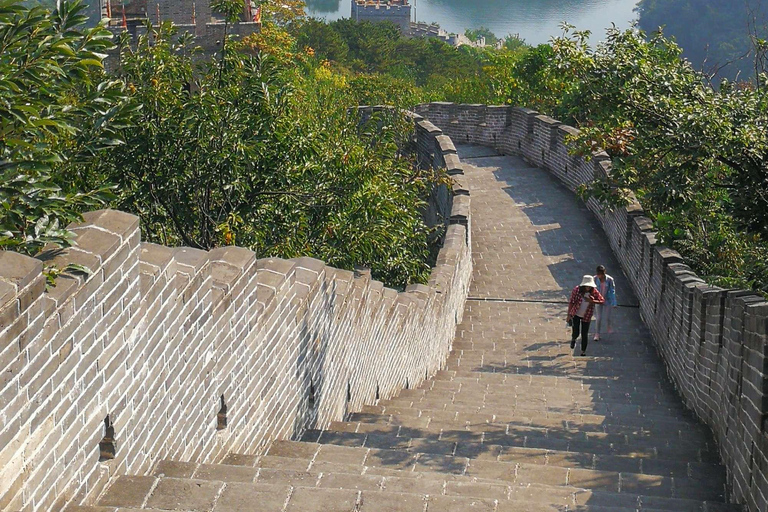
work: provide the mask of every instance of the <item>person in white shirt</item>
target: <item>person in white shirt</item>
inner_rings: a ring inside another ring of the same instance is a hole
[[[605,302],[596,306],[595,311],[596,324],[594,334],[594,340],[599,341],[601,332],[613,333],[611,320],[612,312],[617,306],[617,303],[614,278],[606,273],[606,269],[604,265],[598,265],[596,271],[594,278],[597,289],[604,298]]]

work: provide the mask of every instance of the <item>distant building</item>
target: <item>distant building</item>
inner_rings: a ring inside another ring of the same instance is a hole
[[[360,21],[369,21],[374,22],[389,21],[398,26],[403,34],[407,34],[410,30],[411,14],[411,5],[409,5],[408,0],[351,0],[352,4],[351,16],[353,20]]]
[[[129,0],[125,2],[118,0],[99,0],[103,18],[110,18],[109,27],[115,34],[126,30],[136,37],[146,32],[145,24],[148,19],[153,25],[169,21],[178,27],[179,34],[190,33],[194,35],[196,44],[203,48],[204,53],[209,55],[220,50],[224,32],[224,21],[213,14],[209,0]],[[243,11],[240,22],[230,26],[229,34],[244,36],[260,31],[261,23],[255,5],[249,0],[244,0]]]

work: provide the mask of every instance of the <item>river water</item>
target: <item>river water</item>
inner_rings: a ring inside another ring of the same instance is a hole
[[[419,21],[436,22],[448,32],[463,33],[466,28],[488,27],[498,36],[517,34],[530,44],[534,45],[547,42],[551,37],[561,34],[560,23],[566,21],[581,30],[590,30],[599,40],[613,23],[622,28],[628,27],[636,17],[634,9],[638,0],[410,0],[415,10],[415,16]],[[350,16],[351,0],[307,0],[309,15],[331,20]]]

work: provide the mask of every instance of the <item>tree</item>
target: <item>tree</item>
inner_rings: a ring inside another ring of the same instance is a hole
[[[739,0],[731,2],[724,2],[716,0],[640,0],[637,7],[639,26],[650,33],[661,28],[668,37],[674,38],[683,50],[683,56],[691,61],[694,67],[708,74],[716,74],[718,79],[722,78],[746,80],[754,80],[756,76],[754,65],[754,38],[765,38],[768,10],[761,0]]]
[[[120,191],[116,206],[140,216],[144,239],[171,245],[185,245],[204,249],[233,244],[253,249],[261,256],[314,256],[346,269],[358,264],[370,265],[375,276],[395,286],[426,280],[429,267],[429,231],[421,217],[423,199],[439,177],[417,170],[402,151],[412,126],[398,116],[379,120],[376,129],[359,131],[358,121],[347,113],[353,99],[332,79],[297,76],[296,64],[284,66],[265,51],[252,55],[230,49],[225,54],[225,64],[205,63],[195,69],[187,40],[175,42],[173,26],[149,27],[134,47],[122,47],[120,76],[132,92],[132,101],[143,106],[133,126],[124,129],[125,146],[97,162],[87,175],[90,183],[105,181],[115,183]]]
[[[499,40],[497,36],[488,28],[481,26],[476,29],[469,29],[469,28],[465,30],[465,36],[472,41],[477,42],[482,36],[485,40],[485,44],[492,46],[496,44]]]
[[[610,207],[625,202],[629,192],[634,193],[654,220],[662,242],[675,246],[691,259],[698,270],[716,281],[750,286],[768,291],[768,245],[765,240],[768,234],[768,107],[766,76],[760,76],[762,87],[738,87],[725,81],[719,89],[709,86],[703,76],[680,58],[681,50],[674,42],[657,33],[647,38],[644,33],[633,29],[622,31],[608,30],[606,41],[593,50],[586,45],[586,33],[569,33],[553,42],[553,66],[572,81],[555,113],[575,119],[583,128],[578,140],[584,153],[588,155],[597,148],[604,148],[613,159],[613,171],[607,179],[597,181],[586,191]]]
[[[101,56],[112,46],[110,33],[101,26],[91,29],[81,29],[87,18],[84,14],[85,6],[79,1],[62,1],[53,13],[39,7],[29,9],[15,0],[7,0],[0,5],[0,171],[2,178],[0,189],[0,247],[35,255],[47,242],[66,247],[72,236],[65,228],[68,223],[80,219],[80,210],[99,204],[108,198],[108,190],[101,185],[79,190],[72,181],[63,177],[76,175],[86,161],[98,157],[107,149],[120,144],[119,131],[128,121],[132,110],[128,107],[121,82],[109,79],[102,73]]]
[[[349,48],[346,42],[336,30],[331,25],[319,20],[312,19],[304,23],[301,30],[297,36],[297,41],[300,48],[312,48],[316,53],[317,58],[340,62],[345,62],[348,56]]]

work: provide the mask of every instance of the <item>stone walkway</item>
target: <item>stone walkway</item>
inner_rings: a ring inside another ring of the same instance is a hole
[[[723,511],[740,509],[725,503],[725,475],[709,432],[688,413],[665,376],[665,370],[639,317],[636,301],[596,222],[578,200],[544,171],[530,167],[518,158],[498,156],[486,148],[460,147],[472,198],[474,282],[447,368],[422,386],[370,407],[325,431],[308,431],[301,442],[277,442],[264,457],[232,455],[220,465],[162,462],[151,477],[123,477],[102,498],[99,511],[121,506],[157,510],[406,512],[619,511]],[[614,319],[619,331],[588,348],[588,357],[575,357],[569,347],[564,318],[570,290],[599,263],[605,264],[616,279],[620,306]]]

